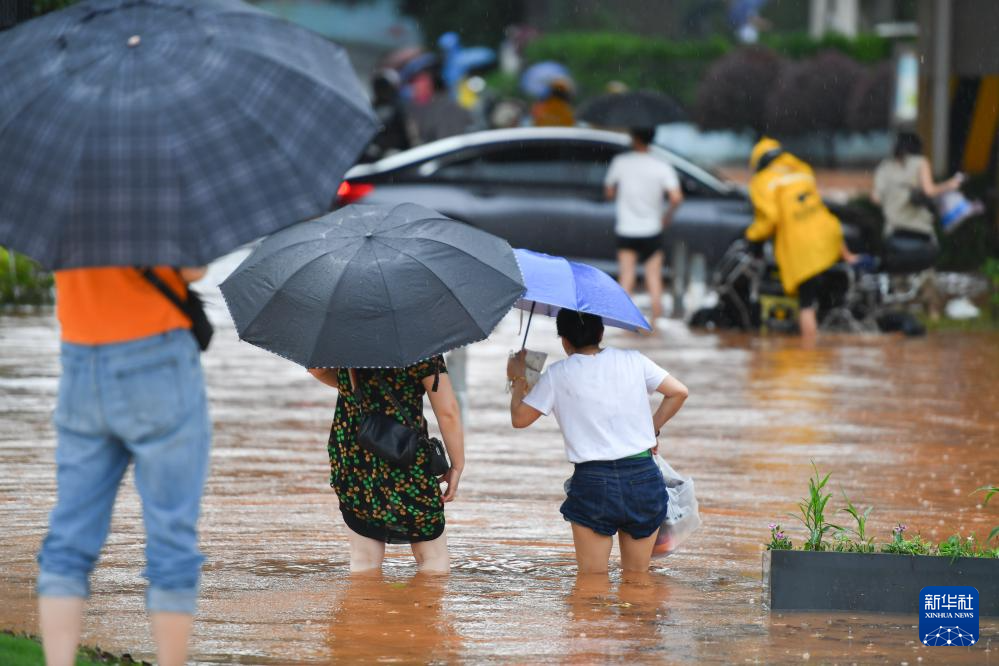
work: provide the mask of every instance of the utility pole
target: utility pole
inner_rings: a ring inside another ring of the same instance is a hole
[[[948,139],[950,122],[949,111],[949,83],[951,67],[952,39],[952,0],[936,0],[932,3],[933,17],[933,24],[929,27],[932,32],[932,79],[931,88],[932,110],[932,161],[933,169],[936,174],[942,174],[948,169]]]

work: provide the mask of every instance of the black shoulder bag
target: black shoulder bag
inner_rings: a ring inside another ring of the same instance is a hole
[[[378,374],[377,380],[381,389],[397,411],[407,423],[403,424],[394,418],[379,411],[366,410],[363,391],[359,382],[354,382],[361,408],[365,412],[360,425],[357,440],[359,446],[395,467],[409,467],[414,464],[420,447],[427,447],[429,472],[435,476],[440,476],[449,471],[450,467],[443,444],[439,439],[431,437],[416,425],[383,378]]]
[[[214,332],[214,329],[205,312],[203,302],[197,292],[189,287],[187,291],[187,298],[185,302],[151,269],[147,267],[139,269],[144,278],[149,282],[184,314],[191,320],[191,331],[202,351],[207,350]]]

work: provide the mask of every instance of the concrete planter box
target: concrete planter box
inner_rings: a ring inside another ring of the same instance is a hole
[[[922,587],[933,585],[963,585],[975,587],[979,593],[981,616],[999,616],[999,559],[962,558],[952,561],[949,557],[795,551],[777,551],[763,553],[763,576],[765,591],[771,610],[855,611],[915,614],[919,613],[919,593]]]

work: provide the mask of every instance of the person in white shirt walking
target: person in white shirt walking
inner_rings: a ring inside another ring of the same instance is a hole
[[[565,520],[571,522],[579,574],[606,573],[614,535],[618,530],[622,570],[635,572],[647,571],[660,525],[666,515],[668,499],[662,475],[652,456],[657,455],[657,437],[661,429],[679,410],[688,396],[688,389],[666,371],[637,351],[600,347],[604,329],[601,317],[564,309],[557,314],[557,330],[568,357],[546,370],[528,394],[524,351],[510,358],[507,370],[512,385],[511,418],[514,428],[526,428],[544,415],[553,413],[561,428],[568,460],[576,465],[561,510]],[[657,391],[664,396],[654,414],[649,407],[649,395]]]
[[[632,140],[632,150],[617,156],[612,160],[605,179],[606,198],[616,200],[616,234],[620,284],[630,295],[634,289],[638,262],[643,264],[645,284],[652,302],[652,327],[656,326],[656,320],[662,316],[662,298],[663,236],[683,198],[677,174],[670,164],[650,154],[649,147],[655,134],[655,129],[634,129],[630,132]],[[669,198],[669,207],[664,209],[664,196]]]

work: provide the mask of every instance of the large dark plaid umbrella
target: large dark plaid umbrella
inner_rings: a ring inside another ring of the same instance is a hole
[[[577,117],[588,123],[605,127],[620,128],[653,128],[659,125],[683,120],[685,116],[683,109],[675,100],[663,94],[651,91],[630,92],[606,94],[594,98],[581,107]]]
[[[87,0],[0,34],[0,242],[55,268],[95,265],[200,265],[248,241],[326,210],[344,174],[374,133],[377,123],[344,51],[322,37],[235,0]]]
[[[514,252],[505,241],[413,203],[396,206],[353,205],[315,220],[300,223],[268,237],[220,286],[240,338],[307,367],[404,367],[431,356],[486,338],[525,290]]]

